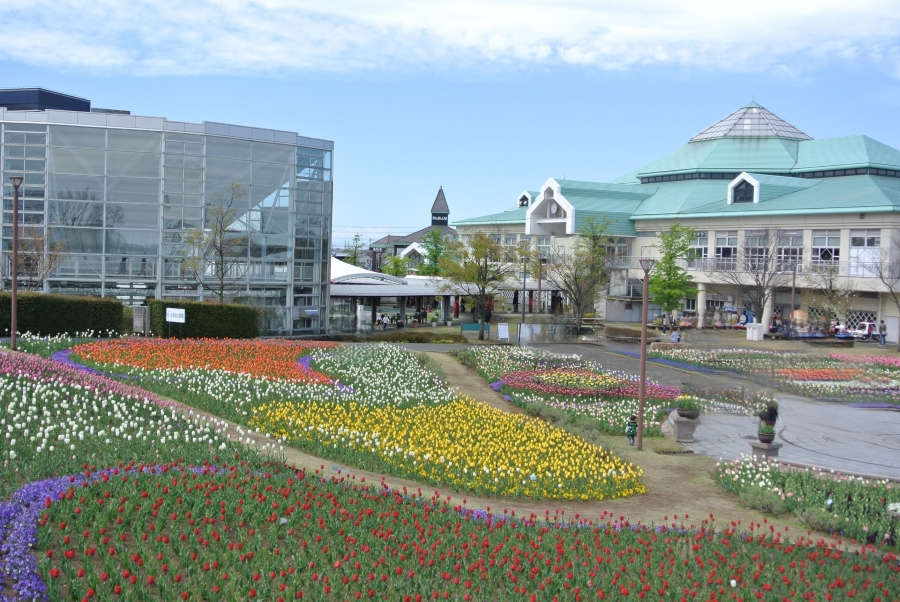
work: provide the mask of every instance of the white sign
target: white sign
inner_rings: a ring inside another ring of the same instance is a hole
[[[181,308],[166,308],[166,322],[185,323],[185,309]]]
[[[509,331],[507,323],[502,322],[498,324],[498,340],[504,340],[509,341]]]

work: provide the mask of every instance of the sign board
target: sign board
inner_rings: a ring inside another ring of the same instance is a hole
[[[504,340],[509,341],[509,329],[507,323],[502,322],[497,324],[498,332],[498,340]]]
[[[166,322],[185,323],[185,309],[181,308],[166,308]]]

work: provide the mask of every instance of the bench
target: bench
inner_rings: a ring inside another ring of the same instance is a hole
[[[479,331],[479,323],[472,323],[470,324],[461,324],[461,334],[465,336],[467,334],[475,334],[476,336]],[[485,322],[484,327],[485,337],[490,339],[490,324]]]

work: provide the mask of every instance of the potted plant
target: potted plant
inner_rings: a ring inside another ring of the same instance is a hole
[[[778,403],[775,401],[768,401],[765,408],[760,411],[758,415],[762,422],[769,426],[774,427],[778,416]]]
[[[432,327],[437,327],[438,318],[436,315],[432,315],[430,319],[430,320]]]
[[[758,432],[758,438],[760,442],[765,443],[772,443],[775,437],[775,429],[774,425],[771,425],[761,421],[759,425]]]
[[[693,420],[698,418],[701,410],[701,405],[689,397],[681,396],[676,400],[675,409],[680,417]]]

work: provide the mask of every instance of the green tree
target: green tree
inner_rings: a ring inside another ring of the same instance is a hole
[[[469,240],[461,240],[448,243],[440,259],[440,267],[441,273],[448,283],[443,287],[445,291],[450,291],[474,299],[480,309],[479,316],[479,340],[484,340],[484,312],[490,296],[505,287],[508,276],[517,275],[521,264],[517,261],[511,261],[505,248],[489,235],[479,232],[471,236]]]
[[[676,221],[669,230],[660,234],[658,244],[654,246],[660,252],[660,257],[655,263],[649,279],[649,291],[652,301],[658,303],[664,312],[671,312],[681,307],[685,298],[693,298],[696,292],[693,283],[693,278],[684,268],[679,265],[679,260],[688,259],[690,254],[690,242],[696,235],[694,229],[680,226]]]
[[[406,258],[398,256],[389,256],[382,266],[382,273],[398,277],[404,277],[407,275],[409,266],[409,260]]]
[[[444,241],[441,229],[435,228],[423,235],[421,244],[425,251],[424,261],[418,267],[418,273],[422,275],[436,276],[440,276],[440,260],[445,251],[447,243]]]
[[[346,244],[345,247],[346,256],[344,261],[352,265],[360,267],[362,266],[363,258],[363,246],[360,234],[355,234],[352,241]]]
[[[581,324],[585,312],[594,305],[599,290],[608,281],[610,274],[607,248],[609,240],[608,229],[611,222],[591,217],[587,218],[579,232],[579,237],[572,252],[568,254],[564,248],[555,247],[551,252],[543,271],[544,277],[567,296],[572,307],[577,331],[580,332]]]

